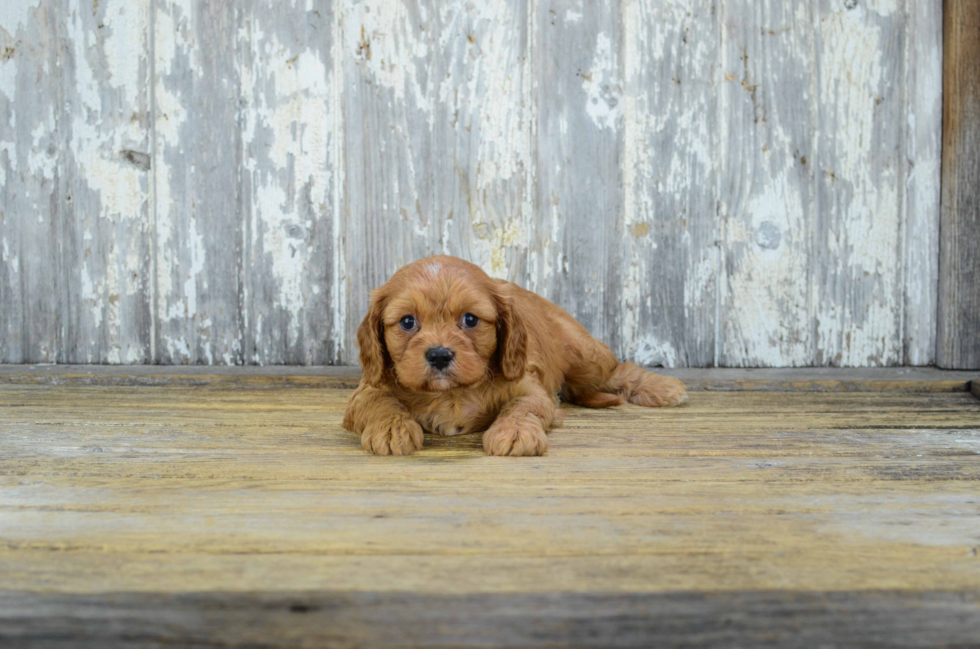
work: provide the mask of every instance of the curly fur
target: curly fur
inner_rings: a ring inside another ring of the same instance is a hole
[[[619,363],[607,346],[596,340],[565,311],[541,297],[506,281],[492,279],[475,265],[452,256],[435,256],[415,262],[398,270],[389,281],[372,294],[369,311],[357,331],[363,377],[346,410],[343,427],[362,435],[363,449],[379,455],[407,455],[423,447],[423,430],[442,436],[484,431],[483,446],[489,455],[542,455],[547,449],[546,431],[560,421],[557,395],[584,407],[601,408],[623,404],[624,399],[641,406],[675,406],[686,399],[685,386],[678,380],[652,374],[631,363]],[[429,365],[424,354],[432,347],[446,347],[454,352],[453,363],[441,373]],[[404,332],[398,322],[407,314],[416,317],[417,329]],[[476,327],[465,328],[461,320],[467,312],[480,318]]]

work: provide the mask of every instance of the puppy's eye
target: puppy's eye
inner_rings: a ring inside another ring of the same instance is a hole
[[[416,320],[414,316],[409,315],[402,318],[399,322],[400,327],[406,332],[414,330],[416,327]]]
[[[466,313],[462,319],[462,324],[464,328],[471,328],[476,327],[479,322],[479,318],[471,313]]]

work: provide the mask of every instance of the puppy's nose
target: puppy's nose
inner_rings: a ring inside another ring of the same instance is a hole
[[[429,364],[434,368],[441,371],[447,367],[454,359],[454,354],[450,349],[443,347],[434,347],[428,349],[425,356]]]

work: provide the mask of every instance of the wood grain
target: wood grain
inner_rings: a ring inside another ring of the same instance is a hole
[[[390,593],[330,593],[314,592],[238,594],[204,593],[174,595],[118,594],[71,596],[55,594],[0,592],[0,634],[7,647],[60,646],[83,642],[98,647],[170,646],[174,645],[290,647],[294,646],[457,647],[624,647],[677,646],[720,647],[745,646],[783,647],[818,646],[877,648],[944,646],[972,647],[980,631],[977,612],[980,602],[975,594],[952,592],[911,593],[902,591],[799,593],[789,597],[781,591],[725,593],[617,594],[509,594],[452,596]]]
[[[535,198],[539,245],[531,253],[533,277],[529,287],[569,310],[597,337],[618,347],[620,295],[623,289],[615,247],[618,224],[622,221],[623,61],[620,17],[614,5],[581,0],[576,2],[539,2],[535,8],[533,28],[535,32],[534,58],[536,127]]]
[[[49,0],[35,7],[11,14],[0,27],[0,202],[0,359],[9,362],[54,362],[62,357],[62,323],[59,300],[64,282],[60,238],[63,226],[63,204],[67,201],[63,159],[67,154],[58,126],[64,105],[59,63],[63,55],[60,31],[65,27],[53,18],[63,7],[57,0]]]
[[[243,247],[242,298],[243,341],[242,360],[247,363],[313,365],[330,364],[339,360],[346,323],[338,321],[337,306],[344,298],[338,257],[343,258],[337,188],[342,172],[337,167],[340,145],[336,125],[340,120],[335,85],[342,85],[335,72],[335,4],[327,1],[285,6],[279,2],[257,0],[243,4],[242,33],[237,40],[242,56],[242,121],[244,158],[241,182]]]
[[[942,143],[941,132],[943,101],[943,64],[941,54],[943,47],[943,8],[931,0],[906,0],[905,55],[903,64],[905,71],[906,130],[905,139],[905,194],[903,199],[905,264],[904,269],[904,364],[913,366],[934,364],[936,357],[936,331],[937,285],[939,274],[939,216],[940,210]]]
[[[246,388],[260,389],[293,387],[354,389],[360,381],[360,368],[341,366],[320,367],[268,366],[262,368],[246,367],[128,366],[0,365],[0,383],[32,385],[83,386],[154,386]],[[659,368],[655,371],[682,379],[690,391],[846,392],[967,392],[976,376],[974,372],[941,371],[930,368],[883,368],[857,369],[816,368],[794,369],[684,369],[667,370]]]
[[[815,20],[816,73],[810,90],[817,98],[818,129],[810,162],[817,165],[812,283],[816,325],[812,338],[816,365],[849,366],[871,364],[893,365],[902,363],[901,312],[893,306],[903,291],[899,281],[903,258],[901,200],[904,180],[901,173],[902,129],[893,126],[904,122],[901,67],[905,34],[901,26],[904,13],[894,2],[844,2],[820,0]],[[882,154],[891,162],[874,166],[870,160]]]
[[[661,411],[629,407],[608,411],[568,410],[565,426],[553,433],[548,457],[507,463],[483,456],[478,435],[430,439],[419,455],[390,462],[363,453],[355,436],[338,428],[349,390],[245,390],[4,386],[0,393],[2,507],[0,561],[8,590],[35,590],[40,583],[64,592],[263,590],[274,572],[279,589],[418,590],[427,592],[732,590],[785,588],[810,591],[888,588],[969,589],[980,586],[980,571],[968,551],[975,543],[978,420],[980,404],[971,394],[838,394],[698,393],[688,407]],[[106,567],[121,560],[131,568],[120,572]]]
[[[564,426],[552,432],[549,455],[517,462],[485,457],[477,435],[428,439],[422,452],[402,459],[365,455],[356,437],[338,427],[351,390],[207,387],[0,386],[0,574],[0,642],[12,647],[86,643],[99,646],[343,644],[430,646],[490,643],[507,646],[597,646],[648,646],[651,638],[678,643],[867,646],[930,646],[971,642],[977,631],[980,566],[976,559],[976,490],[980,475],[980,402],[968,393],[694,393],[687,405],[669,411],[628,406],[604,411],[567,408]]]
[[[244,233],[241,223],[245,208],[239,177],[243,162],[243,135],[240,127],[243,48],[237,46],[242,14],[237,3],[185,2],[181,0],[155,0],[154,17],[155,121],[154,170],[155,186],[155,283],[154,362],[182,364],[240,364],[245,360],[242,264]]]
[[[813,325],[814,298],[809,280],[821,245],[810,240],[814,222],[814,134],[818,125],[812,86],[814,30],[799,28],[813,21],[815,8],[807,3],[763,3],[748,1],[725,4],[723,10],[721,107],[723,140],[729,161],[720,180],[723,265],[719,270],[722,283],[718,329],[721,366],[811,365],[815,351]],[[824,303],[837,301],[835,296]]]
[[[620,305],[605,306],[621,313],[618,353],[642,364],[687,367],[713,366],[719,364],[717,335],[719,265],[718,180],[721,155],[717,145],[723,123],[718,106],[719,56],[723,41],[718,3],[685,0],[672,2],[635,2],[624,4],[623,15],[625,69],[623,167],[625,203],[622,229],[618,229]]]
[[[59,27],[61,41],[60,80],[62,113],[58,122],[62,161],[59,166],[65,198],[58,213],[63,225],[58,235],[62,276],[58,293],[61,330],[58,361],[81,363],[143,363],[152,361],[152,305],[151,227],[152,144],[151,63],[149,55],[151,0],[124,3],[108,2],[99,4],[63,3],[64,18]]]
[[[980,3],[973,0],[945,0],[944,5],[944,76],[942,193],[937,354],[937,366],[951,368],[980,368],[980,245],[977,240],[980,229],[980,192],[976,180],[980,171],[980,157],[976,146],[980,133],[980,33]]]
[[[842,393],[698,392],[681,408],[662,410],[628,406],[602,411],[568,407],[564,425],[552,432],[548,456],[515,461],[483,456],[479,435],[427,439],[424,450],[407,458],[370,457],[339,423],[351,390],[243,386],[230,390],[209,386],[127,387],[0,384],[0,641],[6,646],[51,645],[81,639],[100,646],[154,646],[164,643],[321,643],[438,645],[495,640],[494,644],[558,646],[575,636],[588,645],[643,645],[654,635],[687,643],[730,645],[733,641],[876,646],[930,646],[969,641],[977,631],[980,566],[977,561],[977,485],[980,480],[980,402],[970,393]]]

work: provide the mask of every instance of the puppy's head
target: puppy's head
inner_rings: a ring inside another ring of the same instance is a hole
[[[514,312],[506,284],[490,279],[479,267],[454,257],[438,256],[417,261],[402,268],[384,285],[373,293],[369,310],[357,333],[362,368],[366,382],[376,386],[389,381],[397,381],[401,386],[420,391],[442,391],[474,385],[497,374],[514,381],[523,375],[526,355],[526,331],[519,315]]]

